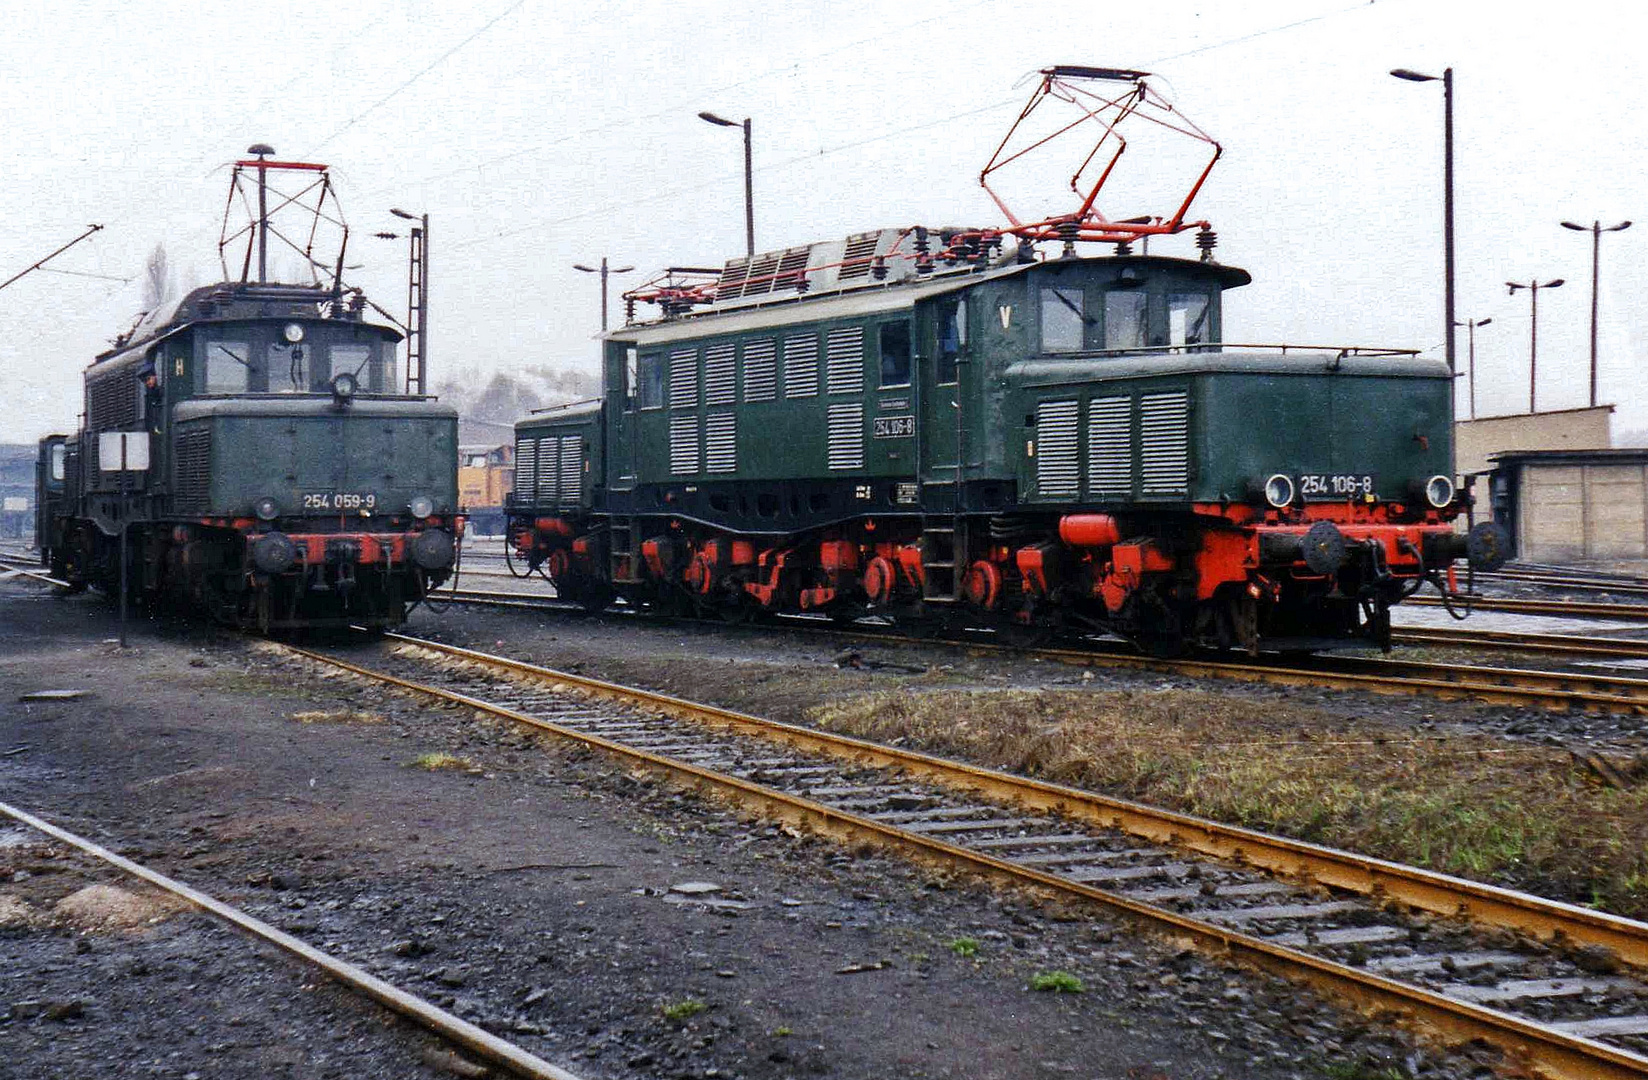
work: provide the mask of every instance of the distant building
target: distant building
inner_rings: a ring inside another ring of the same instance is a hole
[[[1513,450],[1492,455],[1491,502],[1493,517],[1511,532],[1517,557],[1529,561],[1627,560],[1648,559],[1648,449]]]

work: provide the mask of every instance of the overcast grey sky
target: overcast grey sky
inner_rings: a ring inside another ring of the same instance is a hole
[[[57,261],[0,293],[0,362],[9,378],[0,442],[74,428],[83,366],[141,309],[143,259],[163,241],[184,285],[217,279],[217,230],[230,162],[258,140],[284,157],[330,162],[352,230],[353,278],[390,311],[405,309],[405,246],[368,237],[395,226],[390,205],[431,214],[431,379],[548,364],[594,368],[597,282],[571,266],[606,256],[640,270],[616,282],[615,293],[665,264],[715,265],[743,250],[741,135],[697,120],[699,109],[754,121],[757,248],[766,250],[883,226],[1000,223],[975,178],[1028,94],[1035,69],[1055,62],[1134,67],[1157,72],[1156,87],[1226,148],[1193,213],[1213,220],[1222,260],[1251,270],[1255,284],[1225,298],[1229,340],[1409,346],[1441,354],[1441,86],[1393,80],[1389,68],[1456,69],[1459,317],[1495,320],[1477,333],[1479,415],[1526,410],[1528,370],[1528,294],[1507,297],[1506,280],[1566,278],[1565,287],[1539,295],[1540,408],[1578,407],[1587,401],[1590,240],[1557,222],[1641,218],[1639,227],[1603,238],[1602,400],[1617,403],[1616,429],[1648,428],[1648,337],[1634,318],[1648,280],[1643,7],[1589,0],[1553,5],[1425,0],[1075,3],[956,0],[580,5],[541,0],[176,5],[153,0],[92,0],[16,6],[1,48],[0,280],[97,222],[108,228]],[[1152,250],[1193,254],[1188,235]],[[1113,217],[1167,209],[1112,205]]]

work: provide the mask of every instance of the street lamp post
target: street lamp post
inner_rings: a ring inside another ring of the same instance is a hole
[[[575,264],[574,269],[588,273],[598,273],[600,277],[601,307],[601,329],[604,334],[608,327],[608,280],[609,274],[619,274],[631,272],[635,267],[631,266],[609,268],[607,256],[603,256],[598,268],[588,266],[581,264]]]
[[[1490,317],[1478,320],[1468,320],[1463,323],[1455,323],[1454,325],[1466,325],[1468,329],[1468,385],[1469,413],[1470,419],[1475,420],[1475,395],[1474,391],[1475,377],[1474,342],[1474,332],[1477,327],[1490,324],[1494,320]]]
[[[1535,387],[1537,352],[1537,295],[1539,290],[1562,287],[1564,279],[1558,278],[1542,283],[1535,279],[1527,283],[1506,282],[1509,292],[1512,296],[1520,289],[1529,289],[1531,302],[1530,315],[1530,416],[1536,412],[1535,401]]]
[[[1631,226],[1631,221],[1627,220],[1604,229],[1597,220],[1589,227],[1566,221],[1560,222],[1563,227],[1571,230],[1591,233],[1593,237],[1593,263],[1590,323],[1590,405],[1594,408],[1597,404],[1598,376],[1597,353],[1598,319],[1598,295],[1600,236],[1602,232],[1622,231]]]
[[[1453,187],[1453,71],[1451,67],[1446,67],[1440,77],[1444,91],[1444,228],[1446,359],[1450,372],[1456,370],[1456,360],[1454,330],[1455,322],[1455,273]],[[1395,69],[1390,72],[1392,76],[1409,81],[1421,82],[1436,81],[1439,77],[1420,73],[1407,69]]]
[[[702,111],[698,113],[700,119],[717,126],[742,128],[744,140],[745,202],[747,253],[752,259],[755,252],[753,217],[753,190],[751,134],[751,120],[747,116],[741,123],[726,119],[707,111]]]
[[[396,217],[417,223],[410,228],[409,284],[408,299],[408,326],[409,334],[406,385],[407,393],[426,393],[427,357],[427,286],[429,267],[429,218],[427,213],[415,215],[398,208],[391,208],[390,212]],[[409,339],[415,334],[415,343]]]

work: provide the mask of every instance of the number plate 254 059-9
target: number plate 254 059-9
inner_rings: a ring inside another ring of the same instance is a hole
[[[320,493],[304,493],[302,504],[304,511],[317,511],[374,510],[376,505],[376,494],[369,493],[318,492]]]
[[[1327,500],[1360,497],[1375,494],[1374,477],[1370,474],[1301,474],[1298,478],[1299,490],[1302,497],[1308,500]]]

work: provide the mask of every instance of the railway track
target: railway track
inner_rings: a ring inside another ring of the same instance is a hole
[[[148,883],[256,939],[270,945],[312,967],[350,989],[381,1004],[472,1055],[528,1080],[575,1080],[579,1078],[478,1027],[347,962],[330,955],[273,926],[184,883],[121,856],[101,846],[9,804],[0,801],[0,814]]]
[[[1382,694],[1429,695],[1442,698],[1479,700],[1487,703],[1638,715],[1648,714],[1648,679],[1599,673],[1482,666],[1412,660],[1334,656],[1315,657],[1302,664],[1269,659],[1187,657],[1164,659],[1140,655],[1125,644],[1098,642],[1079,648],[1024,648],[987,640],[919,639],[921,644],[944,644],[976,650],[1009,652],[1072,665],[1128,668],[1188,676],[1367,691]],[[1561,651],[1584,657],[1648,658],[1648,644],[1450,630],[1414,631],[1407,643],[1519,649],[1530,652]],[[449,597],[457,602],[533,610],[577,611],[576,606],[529,594],[464,590]],[[863,627],[845,629],[811,620],[790,620],[783,625],[848,636],[857,641],[883,640],[910,645],[915,639]]]
[[[402,635],[391,635],[401,647],[374,669],[308,650],[295,650],[315,661],[575,741],[761,810],[793,825],[853,842],[879,843],[914,857],[1126,913],[1176,939],[1323,990],[1366,1010],[1396,1012],[1445,1040],[1485,1039],[1549,1077],[1648,1077],[1648,925],[1523,894],[889,747],[774,722]]]

